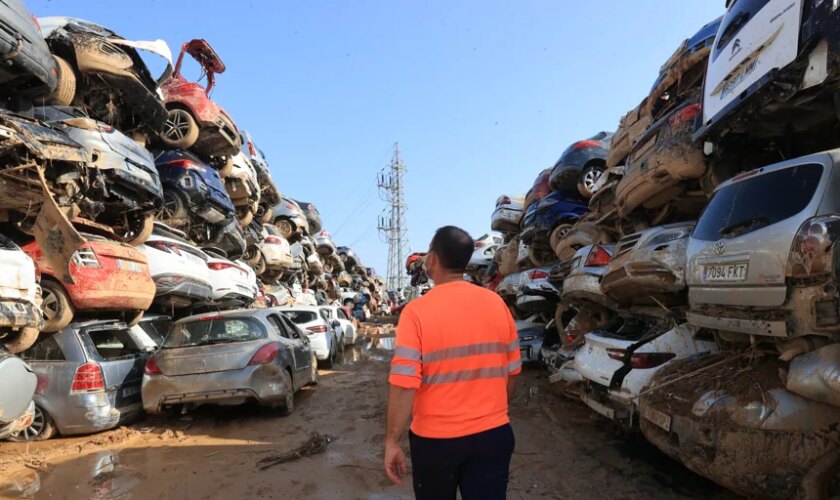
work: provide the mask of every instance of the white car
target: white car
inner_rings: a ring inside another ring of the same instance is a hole
[[[317,306],[317,299],[313,290],[309,289],[304,290],[300,284],[301,283],[294,283],[292,286],[292,296],[293,296],[295,305]]]
[[[331,368],[338,358],[344,351],[344,345],[336,331],[340,325],[336,320],[329,320],[320,306],[292,306],[276,308],[294,322],[307,336],[319,362],[326,368]]]
[[[358,337],[356,328],[350,314],[346,311],[344,307],[337,305],[330,305],[326,306],[322,306],[322,310],[326,312],[327,316],[330,320],[337,320],[341,326],[343,334],[343,340],[346,345],[355,345]]]
[[[207,266],[208,257],[204,252],[187,242],[185,234],[155,221],[154,232],[144,244],[138,247],[148,260],[149,271],[156,286],[155,302],[176,308],[182,308],[211,301],[213,297],[213,287],[211,280],[210,270]]]
[[[36,281],[35,265],[33,260],[12,241],[4,236],[0,235],[0,304],[0,332],[3,338],[2,345],[13,354],[22,351],[34,344],[43,325],[43,314],[40,307],[40,289]]]
[[[264,239],[259,245],[259,250],[261,254],[261,259],[265,265],[265,269],[272,271],[282,271],[291,267],[293,263],[293,258],[288,240],[282,237],[277,229],[273,226],[269,224],[263,224],[263,233]]]
[[[628,425],[636,423],[639,406],[637,397],[650,382],[655,374],[670,362],[706,352],[717,352],[717,345],[710,335],[706,340],[697,335],[699,330],[686,324],[682,324],[638,346],[630,354],[626,351],[639,343],[643,337],[652,336],[650,325],[628,322],[616,333],[595,331],[585,334],[585,344],[577,351],[574,361],[574,367],[586,381],[580,398],[595,411],[612,420]]]
[[[213,305],[223,309],[242,307],[246,307],[255,301],[258,291],[258,286],[255,272],[247,264],[240,260],[234,261],[227,259],[224,251],[214,248],[203,248],[204,253],[208,255],[207,266],[210,270],[210,276],[213,289]]]
[[[524,196],[512,196],[502,195],[497,199],[494,212],[491,217],[491,229],[504,233],[513,234],[518,234],[520,231],[520,225],[524,212]]]
[[[314,236],[315,244],[319,253],[325,256],[336,253],[337,249],[335,244],[331,238],[330,234],[326,230],[322,230]]]
[[[237,208],[242,226],[246,226],[252,221],[260,199],[260,189],[257,174],[252,163],[244,153],[240,152],[232,157],[233,168],[230,173],[224,179],[224,184],[227,192],[232,202]]]
[[[485,272],[492,262],[496,252],[498,251],[501,245],[493,243],[493,244],[476,247],[466,268],[466,274],[474,275],[479,282],[480,282]]]
[[[475,246],[476,249],[492,245],[497,245],[501,246],[504,242],[504,239],[500,235],[493,233],[487,233],[489,234],[484,234],[474,240]]]

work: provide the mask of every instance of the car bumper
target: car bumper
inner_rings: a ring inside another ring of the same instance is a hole
[[[666,303],[677,301],[685,303],[686,298],[683,293],[686,288],[684,277],[684,264],[675,270],[666,264],[652,260],[643,261],[633,260],[615,266],[611,265],[609,271],[605,274],[601,283],[604,293],[617,303],[622,305],[641,302],[650,301],[650,297],[655,297],[659,303]]]
[[[315,353],[318,360],[321,361],[327,360],[330,356],[330,345],[327,338],[327,334],[315,334],[313,335],[307,334],[310,341],[311,349]]]
[[[135,399],[130,403],[117,406],[117,399],[116,390],[105,392],[68,396],[60,408],[52,408],[50,412],[60,433],[65,435],[94,433],[110,429],[139,417],[142,413],[142,405],[135,393]]]
[[[507,208],[499,208],[494,211],[491,217],[491,229],[495,231],[514,233],[519,232],[523,213],[521,210],[515,210]]]
[[[145,290],[132,291],[119,289],[87,289],[82,292],[77,290],[71,295],[71,299],[75,307],[80,310],[145,310],[151,305],[157,290],[150,279],[148,285]]]
[[[213,293],[212,286],[207,283],[181,276],[166,275],[153,278],[156,285],[156,297],[175,298],[182,298],[191,301],[208,301],[212,299]]]
[[[285,388],[282,382],[281,367],[275,364],[247,366],[242,369],[198,374],[174,376],[159,375],[153,376],[144,376],[142,387],[143,408],[149,413],[159,413],[165,406],[190,403],[197,404],[208,404],[231,405],[241,404],[249,400],[254,400],[263,405],[272,405],[282,402],[285,397]]]
[[[612,305],[611,300],[605,295],[601,289],[601,277],[599,276],[587,273],[577,273],[568,275],[563,282],[562,291],[562,298],[573,303],[593,303],[608,307]]]
[[[36,327],[40,329],[43,325],[41,310],[35,303],[22,300],[4,300],[0,302],[0,327],[11,328]]]
[[[32,423],[34,412],[34,402],[30,402],[29,406],[25,412],[14,420],[8,423],[0,425],[0,439],[4,439],[15,436]]]

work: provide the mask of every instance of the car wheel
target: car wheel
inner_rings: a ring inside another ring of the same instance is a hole
[[[247,210],[243,216],[239,218],[240,226],[243,228],[247,227],[252,221],[254,219],[254,215],[253,211],[249,210]]]
[[[260,215],[259,220],[263,223],[269,223],[271,220],[273,214],[271,208],[269,207]]]
[[[139,310],[131,312],[126,312],[124,315],[124,321],[127,326],[131,327],[137,325],[142,319],[144,315],[145,310]]]
[[[317,357],[315,355],[312,351],[311,370],[311,376],[310,385],[314,386],[319,384],[319,377]]]
[[[292,376],[288,370],[284,369],[281,373],[282,378],[282,382],[284,386],[284,400],[280,403],[279,408],[280,414],[286,416],[291,414],[294,409],[294,392]]]
[[[264,274],[266,270],[267,266],[267,264],[265,260],[261,254],[259,260],[254,267],[253,265],[252,267],[256,275],[260,276]]]
[[[32,423],[21,431],[18,435],[11,438],[12,441],[38,441],[50,439],[55,433],[55,425],[53,420],[46,411],[36,404],[35,407]]]
[[[592,164],[586,166],[581,172],[578,177],[577,188],[579,193],[588,200],[596,191],[595,186],[598,181],[605,170],[605,166],[601,164]]]
[[[130,235],[126,243],[132,246],[137,246],[146,242],[151,235],[154,228],[155,216],[152,212],[142,217],[135,217],[135,218],[130,225]]]
[[[25,350],[32,346],[38,338],[40,331],[38,328],[32,327],[23,327],[17,334],[5,339],[2,343],[3,347],[12,354],[16,354]]]
[[[279,219],[275,224],[276,228],[284,238],[288,239],[292,236],[294,232],[294,228],[290,220],[284,219]]]
[[[256,245],[251,245],[246,248],[246,252],[244,253],[242,258],[245,262],[247,264],[252,267],[258,263],[263,257],[261,252]]]
[[[331,369],[333,366],[335,362],[335,346],[333,345],[330,351],[330,353],[327,359],[322,362],[323,367],[327,369]]]
[[[43,331],[50,333],[56,332],[64,328],[72,321],[74,313],[73,309],[66,291],[60,284],[51,280],[42,280],[42,309],[45,320]]]
[[[325,274],[332,274],[333,270],[333,266],[332,263],[328,262],[324,262],[322,267]]]
[[[574,225],[570,223],[561,223],[551,231],[549,239],[549,243],[550,247],[553,251],[566,236]]]
[[[531,246],[528,251],[528,260],[530,264],[536,267],[541,267],[546,263],[544,257],[544,252],[535,246]]]
[[[178,108],[168,109],[168,115],[161,136],[162,141],[170,148],[176,148],[187,149],[194,145],[199,135],[199,129],[198,125],[190,112],[184,109]]]
[[[163,198],[163,203],[158,213],[158,219],[167,223],[167,224],[172,223],[177,225],[188,218],[187,210],[184,202],[180,195],[171,191],[164,191]]]
[[[338,356],[339,358],[343,357],[343,356],[345,352],[344,338],[343,335],[341,339],[336,341],[338,346]]]
[[[76,76],[72,68],[68,62],[60,57],[53,55],[55,63],[57,75],[56,88],[50,95],[48,100],[52,104],[62,106],[70,106],[75,97],[77,83]]]

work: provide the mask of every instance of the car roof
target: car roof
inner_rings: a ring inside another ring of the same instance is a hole
[[[247,317],[264,316],[271,309],[245,309],[241,309],[213,312],[208,312],[192,315],[181,319],[175,322],[175,324],[180,324],[189,322],[206,320],[212,318],[217,319],[226,318]]]

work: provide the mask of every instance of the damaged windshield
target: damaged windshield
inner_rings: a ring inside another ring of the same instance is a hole
[[[160,347],[164,349],[187,347],[249,341],[266,338],[266,331],[262,324],[254,319],[246,318],[231,318],[219,317],[210,319],[202,320],[174,325],[173,329]]]

